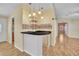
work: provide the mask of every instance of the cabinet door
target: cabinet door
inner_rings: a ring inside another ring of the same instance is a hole
[[[34,35],[25,34],[24,37],[24,50],[27,54],[28,51],[30,55],[39,56],[43,55],[42,54],[42,36]]]

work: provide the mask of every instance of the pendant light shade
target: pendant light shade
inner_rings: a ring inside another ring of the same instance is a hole
[[[43,15],[42,17],[41,15],[41,19],[44,19]]]
[[[31,14],[29,14],[28,17],[31,17]]]
[[[37,14],[34,12],[33,15],[34,16]]]

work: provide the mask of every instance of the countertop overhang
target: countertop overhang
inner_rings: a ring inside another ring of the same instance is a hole
[[[51,31],[28,31],[24,32],[20,32],[23,34],[27,34],[36,35],[46,35],[51,34]]]

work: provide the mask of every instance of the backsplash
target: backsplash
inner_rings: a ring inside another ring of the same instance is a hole
[[[23,24],[22,27],[22,29],[52,29],[52,25],[48,24],[30,24],[32,25],[27,24]]]

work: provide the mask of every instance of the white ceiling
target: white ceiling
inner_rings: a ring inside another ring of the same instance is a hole
[[[77,3],[57,3],[53,4],[55,7],[56,16],[58,19],[65,18],[78,18],[79,20],[79,4]],[[3,4],[0,3],[0,15],[2,16],[6,16],[6,17],[10,16],[10,15],[16,8],[16,7],[20,5],[19,3],[3,3],[5,4],[1,3]],[[50,6],[48,5],[53,5],[49,3],[44,3],[46,4],[43,3],[39,4],[41,3],[36,3],[35,5],[34,2],[31,6],[34,8],[32,9],[39,10],[39,7],[43,7],[44,9],[44,10]]]
[[[65,18],[79,18],[79,4],[77,3],[55,3],[54,5],[55,7],[56,15],[58,19]]]
[[[32,3],[31,5],[32,9],[36,11],[36,10],[40,10],[41,6],[43,9],[44,10],[45,10],[50,6],[54,7],[52,6],[54,6],[57,19],[68,18],[76,19],[74,18],[79,19],[79,3]]]
[[[33,3],[30,5],[33,10],[35,11],[44,10],[42,11],[49,9],[47,8],[53,4],[50,3]],[[41,9],[42,8],[44,9]]]
[[[21,4],[19,3],[3,3],[5,4],[1,3],[3,4],[0,3],[0,16],[6,16],[6,17],[10,16],[10,15],[16,8],[17,7]],[[43,10],[47,10],[45,9],[48,8],[50,4],[51,3],[45,3],[47,4],[41,3],[42,4],[38,3],[32,3],[31,6],[33,10],[40,10],[41,6],[43,9]],[[28,4],[29,4],[29,3],[28,2]]]
[[[0,3],[0,16],[5,16],[6,17],[10,16],[10,14],[14,11],[17,6],[19,6],[19,3],[14,4],[16,3]]]

